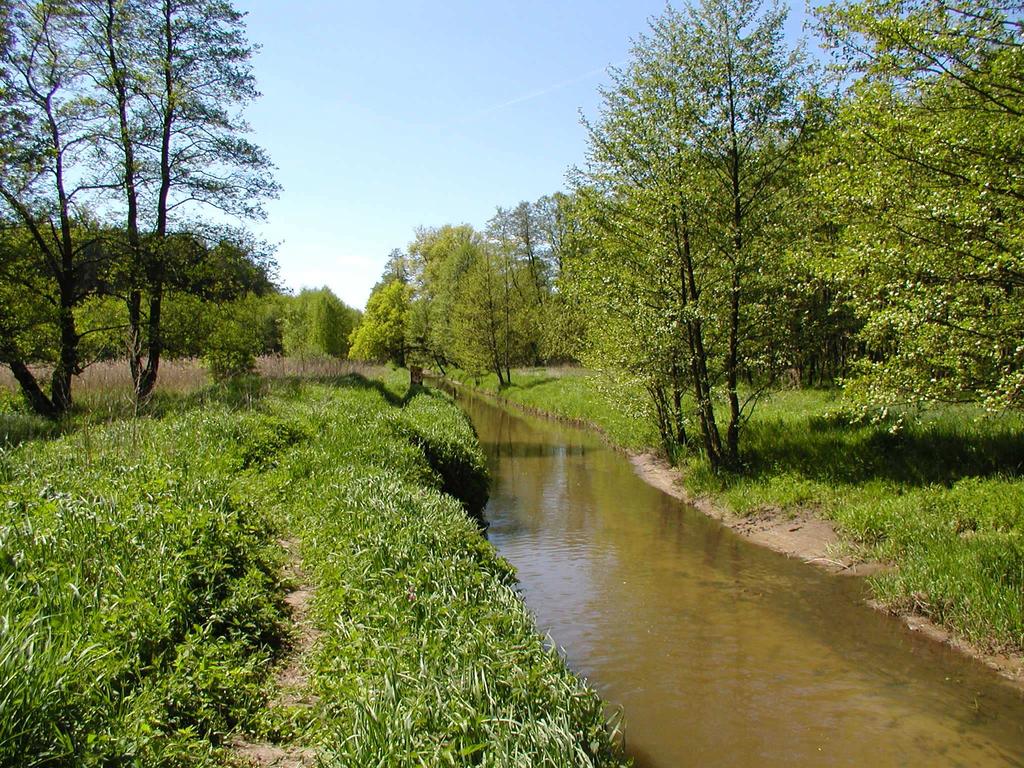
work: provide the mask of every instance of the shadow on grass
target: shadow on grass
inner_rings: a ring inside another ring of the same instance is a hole
[[[993,420],[914,424],[898,429],[885,425],[842,425],[819,419],[802,420],[767,420],[750,424],[746,433],[746,475],[754,478],[786,473],[824,482],[855,484],[876,480],[886,480],[913,486],[935,484],[950,485],[966,477],[1004,476],[1013,477],[1024,475],[1024,431],[1018,426],[1005,426]]]

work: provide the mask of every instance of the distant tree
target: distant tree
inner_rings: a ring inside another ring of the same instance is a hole
[[[296,296],[285,298],[282,334],[282,343],[286,354],[295,357],[345,357],[349,350],[349,339],[358,322],[358,312],[344,304],[331,290],[325,287],[317,290],[305,289]]]
[[[263,351],[264,339],[262,324],[264,313],[264,305],[258,297],[251,295],[231,301],[208,305],[207,310],[210,316],[209,331],[204,341],[203,360],[213,379],[218,382],[252,373],[255,369],[257,356]]]
[[[422,362],[433,363],[443,370],[444,366],[453,360],[454,334],[452,322],[455,303],[458,299],[463,276],[483,244],[483,238],[469,225],[448,225],[438,228],[423,228],[417,231],[415,240],[409,246],[409,272],[413,276],[408,345],[413,354]]]
[[[408,285],[413,278],[413,267],[411,257],[400,249],[394,248],[389,254],[381,277],[371,290],[372,294],[395,280]]]
[[[349,355],[353,360],[390,361],[402,367],[406,362],[406,336],[409,319],[410,299],[410,287],[395,279],[371,295],[360,323],[351,334]]]
[[[452,340],[450,354],[459,366],[475,374],[491,371],[495,374],[501,387],[511,383],[511,367],[526,358],[530,338],[517,323],[527,316],[528,309],[523,306],[523,299],[514,287],[516,280],[529,279],[525,273],[516,274],[517,266],[496,245],[484,244],[474,253],[473,258],[458,283],[458,296],[452,307]]]

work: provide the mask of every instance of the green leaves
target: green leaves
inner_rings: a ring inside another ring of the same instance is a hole
[[[849,286],[853,305],[866,322],[862,336],[870,354],[859,370],[857,390],[871,401],[955,401],[981,398],[996,407],[1020,407],[1024,355],[1017,349],[1024,330],[1021,297],[1024,278],[1024,184],[1018,171],[1024,162],[1024,63],[1018,5],[995,2],[932,3],[870,2],[833,4],[822,10],[819,24],[847,71],[860,75],[847,93],[813,181],[844,226],[832,268]]]
[[[345,357],[349,350],[351,336],[360,319],[360,313],[346,305],[326,287],[316,290],[303,290],[297,296],[284,298],[284,312],[281,332],[283,350],[288,356],[300,358],[319,357]]]
[[[769,378],[789,361],[775,352],[783,335],[777,331],[786,319],[781,298],[789,276],[782,257],[797,228],[792,217],[802,200],[797,165],[807,139],[809,78],[801,49],[788,50],[782,41],[783,9],[746,0],[707,0],[679,11],[669,8],[651,23],[651,33],[635,42],[628,66],[612,72],[614,86],[602,92],[604,103],[600,121],[588,125],[590,144],[587,168],[576,173],[577,211],[585,232],[565,271],[565,287],[588,321],[584,361],[599,368],[615,368],[636,378],[655,404],[663,439],[669,452],[686,440],[687,429],[696,425],[704,450],[714,463],[738,461],[738,431],[744,411],[736,390],[740,374]],[[720,439],[711,391],[722,384],[730,407],[726,445]],[[682,394],[692,391],[688,409]]]
[[[406,345],[406,333],[409,317],[410,288],[396,279],[382,288],[369,297],[364,317],[351,334],[349,356],[357,360],[388,361],[404,364]]]

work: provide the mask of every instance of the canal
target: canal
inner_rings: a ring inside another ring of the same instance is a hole
[[[627,747],[639,768],[694,766],[987,766],[1024,765],[1024,697],[987,668],[863,605],[863,582],[834,576],[748,543],[728,529],[641,481],[626,458],[586,431],[516,413],[460,391],[458,397],[478,431],[493,474],[492,494],[484,514],[490,522],[489,538],[518,571],[522,592],[540,627],[611,706],[622,709]]]

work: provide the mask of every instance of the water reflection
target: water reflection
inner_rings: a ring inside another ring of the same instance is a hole
[[[826,576],[798,563],[748,544],[725,528],[639,481],[626,460],[583,431],[515,414],[473,397],[462,399],[489,456],[495,480],[485,514],[490,522],[489,538],[518,569],[524,595],[540,624],[566,652],[571,665],[625,712],[627,741],[639,766],[734,765],[1024,765],[1024,698],[981,665],[968,662],[951,650],[925,640],[860,603],[860,582]]]

